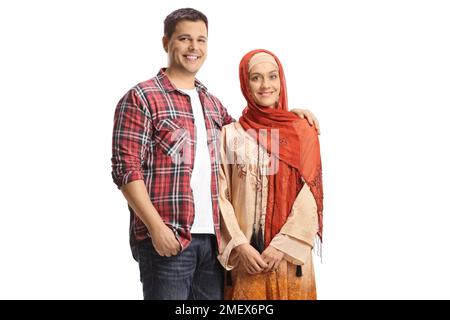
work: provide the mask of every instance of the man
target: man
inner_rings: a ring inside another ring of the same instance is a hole
[[[220,245],[218,195],[218,153],[217,144],[219,137],[216,132],[233,120],[217,98],[210,94],[205,86],[194,77],[207,57],[208,23],[207,17],[197,10],[188,8],[174,11],[164,21],[163,46],[168,55],[168,67],[161,69],[156,77],[135,86],[118,102],[114,119],[112,169],[113,179],[124,195],[129,205],[130,213],[130,242],[134,258],[138,261],[145,299],[169,299],[173,300],[198,299],[223,299],[223,272],[216,258],[218,245]],[[308,111],[296,110],[299,115],[308,117],[310,123],[318,122]]]

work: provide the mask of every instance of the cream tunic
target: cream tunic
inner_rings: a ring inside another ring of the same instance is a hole
[[[268,173],[270,173],[272,162],[268,154],[262,147],[258,146],[257,141],[244,130],[239,123],[237,122],[222,127],[221,150],[221,162],[219,180],[219,202],[221,214],[221,227],[222,243],[218,258],[221,264],[228,270],[232,270],[237,264],[237,257],[233,249],[241,244],[250,242],[251,237],[254,226],[259,229],[260,224],[264,225],[268,190]],[[298,195],[288,218],[278,235],[273,238],[270,245],[285,253],[285,261],[297,265],[312,264],[312,258],[311,251],[318,228],[317,206],[314,198],[306,182]]]

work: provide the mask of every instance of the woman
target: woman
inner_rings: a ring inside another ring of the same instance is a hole
[[[225,291],[225,299],[317,299],[311,250],[316,236],[322,240],[322,205],[323,201],[320,150],[317,132],[308,123],[288,111],[286,88],[282,65],[274,54],[266,50],[254,50],[244,56],[240,64],[240,79],[242,92],[247,101],[247,106],[238,122],[224,126],[222,136],[219,204],[221,211],[221,227],[222,241],[219,261],[228,270]]]

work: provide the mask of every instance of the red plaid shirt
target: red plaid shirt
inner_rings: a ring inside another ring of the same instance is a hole
[[[195,146],[196,140],[193,114],[189,96],[176,89],[162,69],[157,76],[134,87],[119,101],[115,111],[112,147],[112,174],[115,184],[120,187],[134,180],[143,180],[146,186],[152,203],[165,223],[173,230],[184,250],[191,241],[190,229],[194,218],[194,201],[190,181],[195,155]],[[211,189],[214,227],[220,244],[218,194],[219,144],[221,127],[233,121],[233,120],[219,100],[208,92],[205,86],[196,79],[195,84],[203,107],[208,136],[208,143],[211,159]],[[130,244],[133,249],[136,242],[148,238],[147,228],[130,207]]]

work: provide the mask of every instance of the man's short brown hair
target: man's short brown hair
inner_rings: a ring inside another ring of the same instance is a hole
[[[178,9],[174,11],[167,16],[164,21],[164,37],[170,38],[174,32],[176,27],[177,23],[184,20],[193,21],[203,21],[206,25],[207,30],[208,28],[208,19],[204,14],[199,11],[192,8],[181,8],[183,9]]]

